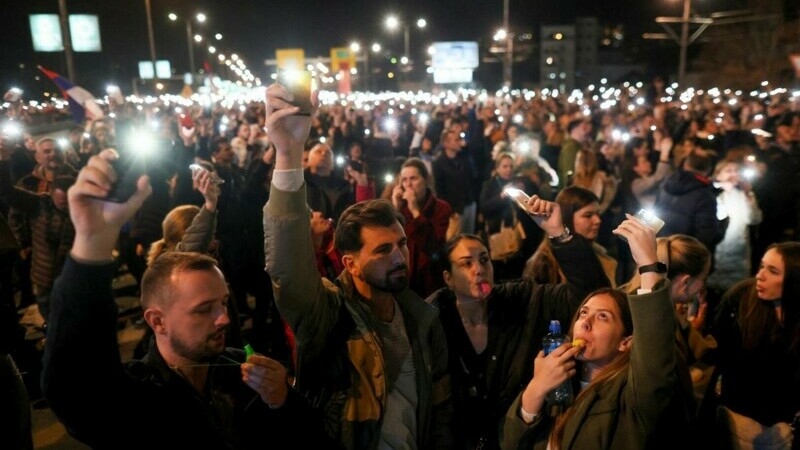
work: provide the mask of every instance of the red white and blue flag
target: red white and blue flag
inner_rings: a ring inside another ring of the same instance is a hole
[[[103,111],[96,102],[94,97],[90,92],[83,88],[72,84],[69,80],[54,72],[48,70],[39,65],[38,68],[41,71],[57,85],[63,95],[68,101],[71,113],[75,122],[82,123],[87,115],[93,119],[98,119],[104,117]]]

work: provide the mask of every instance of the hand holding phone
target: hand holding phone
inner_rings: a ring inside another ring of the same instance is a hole
[[[312,76],[310,72],[303,70],[279,70],[277,76],[277,83],[285,87],[288,92],[292,95],[293,99],[290,103],[300,109],[295,115],[299,115],[310,116],[313,109],[311,102]]]
[[[192,129],[195,127],[194,121],[193,120],[189,114],[180,114],[179,119],[180,117],[180,123],[183,128]]]

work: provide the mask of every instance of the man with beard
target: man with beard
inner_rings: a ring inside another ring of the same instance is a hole
[[[117,307],[113,298],[112,281],[116,268],[111,255],[122,225],[132,217],[152,190],[146,177],[138,179],[137,192],[126,203],[103,202],[117,177],[110,163],[118,156],[110,148],[91,158],[69,193],[69,209],[75,228],[75,241],[60,278],[54,285],[51,321],[43,362],[42,389],[49,404],[74,437],[95,448],[288,448],[295,445],[304,448],[320,445],[314,438],[321,436],[322,420],[287,383],[286,369],[275,361],[257,354],[246,358],[243,351],[225,347],[225,331],[231,323],[226,310],[229,294],[223,275],[212,258],[196,253],[171,252],[158,258],[144,274],[141,299],[145,318],[156,336],[146,357],[122,364],[116,336]]]
[[[325,414],[326,432],[346,448],[417,449],[427,448],[446,449],[453,445],[449,419],[452,415],[445,340],[436,310],[409,289],[407,239],[402,224],[403,218],[388,201],[376,200],[358,203],[343,211],[336,228],[334,241],[346,269],[335,282],[319,277],[315,267],[305,183],[302,168],[302,151],[311,126],[311,117],[294,115],[298,110],[289,103],[294,97],[281,85],[272,85],[266,93],[267,127],[277,153],[269,200],[264,208],[265,250],[267,270],[272,278],[277,306],[295,333],[298,357],[296,382],[298,390]]]

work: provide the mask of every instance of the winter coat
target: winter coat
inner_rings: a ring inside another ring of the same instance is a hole
[[[715,245],[722,240],[725,232],[726,223],[717,219],[717,192],[708,179],[685,170],[680,170],[664,181],[658,196],[655,209],[660,218],[666,223],[658,235],[667,236],[675,234],[685,234],[696,238],[709,249],[713,250]]]

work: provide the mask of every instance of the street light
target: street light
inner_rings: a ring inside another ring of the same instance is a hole
[[[215,33],[215,38],[217,41],[222,40],[223,36],[221,33],[217,33],[216,35]]]
[[[352,42],[350,45],[350,50],[355,53],[357,53],[359,52],[361,48],[359,43],[357,42]]]
[[[202,36],[198,34],[194,35],[192,29],[192,20],[197,20],[198,23],[205,23],[207,20],[207,16],[203,13],[197,13],[193,19],[189,18],[185,20],[188,50],[190,70],[193,77],[195,73],[194,49],[192,43],[192,41],[199,43],[203,40]],[[179,16],[174,13],[169,13],[168,16],[169,20],[174,22],[178,20]]]
[[[395,15],[389,15],[385,21],[385,25],[388,30],[393,31],[397,29],[402,25],[404,30],[404,56],[409,56],[410,27],[410,26],[406,21],[401,22]],[[427,21],[423,18],[419,18],[416,22],[417,27],[420,29],[424,29],[427,25]]]
[[[379,53],[381,50],[381,45],[378,43],[373,43],[371,47],[372,52],[375,53]]]

